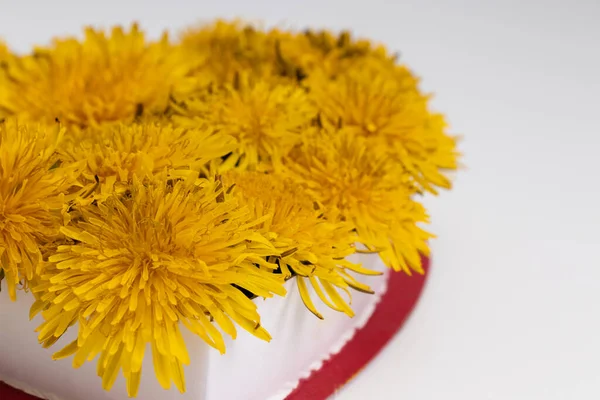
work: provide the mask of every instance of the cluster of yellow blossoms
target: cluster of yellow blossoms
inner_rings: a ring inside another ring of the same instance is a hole
[[[222,332],[235,337],[236,325],[267,341],[271,336],[262,326],[253,298],[287,294],[283,282],[294,277],[307,308],[321,319],[310,293],[331,308],[352,316],[348,290],[370,291],[354,274],[377,274],[346,259],[355,252],[375,252],[394,270],[422,272],[419,256],[428,254],[427,240],[432,236],[420,227],[428,218],[416,195],[451,187],[445,171],[457,168],[456,138],[446,134],[443,118],[428,109],[428,96],[419,91],[417,79],[386,50],[367,41],[325,31],[289,32],[275,29],[262,30],[236,22],[221,21],[186,32],[175,43],[166,36],[150,42],[135,24],[128,30],[117,26],[109,32],[87,28],[84,39],[59,39],[26,55],[16,54],[0,43],[0,276],[11,300],[23,289],[36,297],[30,315],[42,314],[43,322],[37,329],[42,346],[51,347],[69,328],[78,330],[77,339],[54,354],[55,359],[72,356],[74,368],[99,356],[96,367],[104,388],[110,389],[120,371],[125,375],[129,396],[137,395],[146,347],[150,347],[157,379],[163,387],[186,390],[182,366],[190,362],[180,329],[186,328],[223,353],[225,349]]]

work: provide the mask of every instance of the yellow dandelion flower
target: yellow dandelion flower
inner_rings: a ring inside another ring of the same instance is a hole
[[[202,129],[177,128],[167,122],[147,121],[131,124],[117,124],[105,125],[96,129],[91,128],[72,133],[59,152],[62,161],[67,164],[80,164],[80,183],[82,187],[78,193],[80,197],[86,198],[90,201],[94,198],[105,197],[117,189],[115,184],[130,182],[134,175],[141,178],[150,177],[167,169],[170,177],[184,177],[191,171],[197,174],[212,160],[220,158],[237,148],[233,138],[208,128]],[[93,192],[97,196],[90,196]]]
[[[308,30],[302,33],[281,32],[275,29],[268,33],[276,43],[276,60],[280,74],[296,78],[301,81],[311,76],[316,72],[324,74],[329,78],[333,78],[366,59],[376,62],[388,67],[393,65],[395,56],[388,54],[385,47],[363,39],[354,39],[349,32],[345,31],[338,34],[323,30],[319,31]]]
[[[249,208],[256,219],[263,221],[259,227],[282,255],[269,257],[269,262],[277,264],[285,279],[296,276],[300,295],[308,309],[319,318],[323,318],[314,305],[309,294],[307,283],[311,285],[319,298],[328,306],[350,316],[354,315],[350,305],[345,301],[336,288],[340,289],[350,295],[348,287],[364,292],[373,293],[368,286],[357,281],[348,271],[377,276],[379,272],[368,270],[345,259],[355,252],[354,243],[356,239],[352,225],[342,221],[328,221],[323,218],[323,213],[302,189],[289,180],[275,175],[256,172],[241,172],[233,171],[224,175],[223,179],[225,187],[234,187],[233,192],[240,202]]]
[[[165,35],[159,42],[148,42],[135,23],[128,32],[117,26],[107,35],[103,30],[85,29],[85,37],[82,42],[72,38],[56,40],[50,48],[38,48],[30,55],[19,57],[3,65],[0,74],[7,83],[0,88],[0,108],[4,113],[35,120],[53,120],[58,117],[65,124],[77,126],[93,126],[105,122],[129,120],[140,114],[162,113],[167,108],[172,88],[176,81],[186,73],[186,64],[181,61]]]
[[[311,84],[311,97],[320,111],[321,122],[330,131],[337,127],[342,127],[360,136],[368,138],[367,145],[372,149],[376,147],[380,148],[379,154],[388,157],[401,164],[407,174],[411,176],[417,187],[436,193],[435,187],[450,188],[451,182],[444,174],[445,170],[457,169],[456,138],[446,134],[446,125],[442,116],[430,112],[428,108],[428,97],[419,92],[416,79],[407,69],[399,67],[387,72],[372,64],[366,63],[361,67],[354,68],[332,80],[323,75],[318,81]]]
[[[64,131],[58,125],[48,126],[37,124],[23,124],[11,119],[0,122],[0,270],[6,279],[10,298],[15,301],[17,287],[21,281],[25,286],[32,281],[42,258],[40,247],[57,237],[59,233],[62,192],[68,184],[67,176],[61,168],[53,168],[52,156]]]
[[[269,39],[265,32],[240,21],[231,21],[219,20],[211,24],[195,29],[188,29],[181,38],[181,46],[186,55],[198,61],[196,66],[189,74],[196,78],[196,83],[200,88],[210,84],[220,85],[233,83],[237,74],[243,73],[250,74],[257,77],[268,76],[273,67],[274,44]]]
[[[193,77],[194,86],[191,90],[187,79],[182,90],[177,90],[178,100],[183,100],[188,93],[212,85],[220,86],[234,83],[239,74],[245,74],[257,79],[273,82],[292,84],[300,84],[315,70],[326,71],[328,75],[335,76],[359,60],[371,58],[393,66],[393,57],[389,55],[383,46],[375,45],[369,41],[353,39],[349,33],[345,32],[335,35],[327,31],[307,31],[300,33],[275,28],[267,30],[258,26],[237,20],[231,21],[219,20],[214,23],[186,31],[182,37],[181,46],[187,57],[195,60],[194,67],[187,76]]]
[[[180,111],[182,115],[173,117],[178,126],[190,127],[201,126],[213,127],[223,133],[236,138],[239,146],[228,159],[225,168],[235,165],[241,169],[256,169],[259,165],[276,163],[290,151],[292,147],[300,142],[304,131],[311,123],[317,112],[307,98],[306,92],[297,86],[281,84],[272,85],[264,81],[248,82],[241,78],[237,86],[229,86],[206,96],[188,100]]]
[[[78,325],[78,338],[54,355],[55,360],[74,355],[73,364],[76,368],[100,354],[96,369],[106,390],[111,388],[120,369],[126,378],[128,394],[135,397],[139,386],[145,347],[150,343],[156,376],[162,387],[169,389],[172,381],[181,392],[186,391],[182,365],[190,362],[181,331],[184,326],[223,353],[225,348],[221,332],[211,323],[213,319],[224,332],[235,338],[236,329],[232,321],[261,339],[270,340],[268,332],[261,326],[256,306],[240,289],[247,290],[262,297],[285,294],[281,279],[271,271],[256,267],[252,259],[266,256],[251,249],[253,240],[263,241],[251,227],[253,223],[248,214],[232,199],[223,198],[219,182],[206,182],[201,188],[193,182],[179,181],[174,183],[164,177],[159,181],[143,184],[137,178],[124,196],[115,195],[95,206],[81,209],[81,216],[71,226],[60,228],[66,238],[48,258],[40,284],[33,289],[39,298],[31,309],[32,316],[41,310],[45,321],[38,328],[40,342],[47,347],[56,342],[71,325]]]
[[[232,84],[236,79],[237,74],[248,74],[255,78],[277,82],[300,83],[314,70],[326,71],[332,75],[339,73],[361,58],[373,58],[392,63],[393,57],[389,56],[384,48],[365,40],[354,40],[347,31],[336,35],[326,31],[307,31],[300,33],[275,28],[267,30],[261,27],[237,20],[231,21],[219,20],[214,23],[186,31],[182,37],[182,47],[188,56],[199,60],[191,75],[195,77],[197,86]]]
[[[419,227],[420,223],[429,222],[423,207],[410,198],[414,193],[402,176],[401,167],[380,154],[379,150],[370,148],[365,137],[356,136],[345,129],[335,134],[316,133],[307,137],[304,144],[293,151],[290,157],[285,159],[286,172],[313,197],[326,207],[327,217],[332,220],[343,220],[351,222],[357,233],[357,241],[365,245],[370,251],[377,251],[384,262],[395,270],[402,270],[410,274],[411,269],[422,273],[420,254],[428,254],[427,240],[432,236]]]

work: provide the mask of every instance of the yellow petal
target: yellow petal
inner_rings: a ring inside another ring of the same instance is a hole
[[[52,357],[53,360],[57,360],[65,358],[70,356],[76,353],[78,349],[77,340],[74,340],[69,344],[59,351],[53,354]]]
[[[300,295],[305,305],[316,317],[320,319],[324,319],[322,315],[318,312],[312,301],[308,292],[307,287],[302,277],[297,277],[297,283]]]
[[[107,363],[106,368],[102,376],[102,386],[104,390],[110,390],[114,384],[118,375],[118,373],[121,367],[121,359],[123,352],[123,346],[120,346],[117,352],[113,355],[109,355],[107,359]]]
[[[164,389],[168,390],[171,385],[171,380],[169,364],[166,356],[162,355],[158,350],[155,343],[152,341],[152,355],[154,368],[157,379],[159,383]]]

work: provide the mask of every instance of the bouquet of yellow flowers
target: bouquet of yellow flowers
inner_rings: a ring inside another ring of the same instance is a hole
[[[348,32],[267,30],[236,22],[221,21],[185,32],[177,42],[166,36],[149,42],[136,24],[128,30],[116,26],[109,32],[88,28],[83,39],[64,38],[26,54],[15,54],[0,43],[0,273],[5,289],[1,294],[14,300],[26,293],[35,297],[29,316],[42,315],[43,323],[36,328],[41,346],[52,347],[67,330],[78,330],[77,338],[54,354],[54,359],[73,357],[74,368],[99,356],[96,367],[105,389],[109,391],[120,371],[126,378],[128,395],[137,395],[146,348],[150,348],[156,376],[162,387],[185,390],[183,366],[191,361],[180,330],[187,329],[221,352],[226,352],[222,333],[235,337],[238,326],[263,340],[270,340],[253,299],[286,295],[285,281],[296,278],[298,291],[307,309],[320,319],[319,303],[352,317],[351,291],[371,292],[358,276],[379,274],[347,259],[354,253],[377,253],[384,263],[396,271],[423,273],[420,255],[427,255],[429,234],[421,226],[429,218],[416,196],[451,186],[445,172],[457,168],[456,138],[447,134],[443,116],[429,111],[428,96],[419,90],[417,78],[382,46],[352,38]]]

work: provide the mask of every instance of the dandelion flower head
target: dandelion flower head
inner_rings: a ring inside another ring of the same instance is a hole
[[[305,142],[286,159],[285,171],[316,200],[325,206],[328,219],[348,221],[353,225],[357,235],[357,241],[377,252],[386,264],[397,270],[422,272],[420,254],[428,254],[427,240],[432,236],[420,228],[419,224],[429,222],[423,206],[413,200],[414,191],[407,183],[401,166],[376,153],[368,146],[366,138],[355,135],[346,129],[333,132],[320,130],[306,138]]]
[[[79,165],[80,200],[88,199],[88,201],[111,194],[115,190],[131,181],[134,175],[140,178],[149,178],[166,170],[171,177],[179,178],[194,174],[198,175],[211,160],[218,159],[234,150],[237,146],[233,138],[209,128],[177,128],[167,121],[158,121],[150,120],[127,124],[121,123],[102,126],[98,128],[89,128],[71,134],[63,147],[58,151],[63,163]]]
[[[211,323],[211,319],[222,331],[236,338],[234,322],[261,339],[269,340],[270,336],[261,325],[255,304],[242,293],[240,287],[262,297],[285,294],[281,279],[270,271],[258,268],[249,260],[253,255],[251,248],[254,231],[247,228],[253,222],[248,219],[249,214],[238,208],[234,200],[221,199],[218,182],[207,183],[201,187],[190,181],[157,180],[147,184],[135,179],[127,193],[110,197],[105,201],[81,210],[81,217],[60,230],[66,238],[49,256],[39,283],[33,290],[39,299],[32,307],[32,316],[41,311],[44,321],[38,328],[39,339],[46,347],[53,344],[74,324],[78,326],[78,338],[56,354],[56,359],[74,355],[73,363],[75,368],[99,354],[98,371],[106,390],[111,388],[120,369],[124,372],[129,396],[135,396],[139,386],[145,347],[150,344],[155,372],[159,382],[166,390],[173,382],[180,391],[186,391],[182,365],[189,364],[189,357],[179,329],[185,327],[222,352],[226,349],[220,330]]]
[[[40,248],[59,235],[60,213],[63,202],[63,192],[69,184],[67,177],[60,168],[53,168],[52,155],[65,130],[57,124],[47,125],[36,123],[22,123],[11,118],[0,121],[0,270],[6,280],[10,298],[15,301],[17,287],[21,282],[26,285],[33,280],[42,258]]]
[[[181,44],[183,50],[189,58],[197,60],[194,69],[189,71],[188,76],[195,78],[196,87],[201,88],[210,85],[220,86],[233,83],[239,73],[249,74],[256,78],[272,76],[274,43],[265,32],[241,21],[232,21],[218,20],[216,22],[193,29],[189,29],[182,35]]]
[[[185,63],[178,65],[180,61],[166,36],[155,42],[148,42],[135,23],[128,32],[121,27],[115,27],[109,33],[91,28],[86,28],[84,40],[80,41],[74,38],[56,39],[50,47],[39,47],[31,54],[15,58],[3,64],[0,70],[1,79],[7,83],[0,88],[0,109],[6,114],[34,120],[53,120],[57,118],[64,124],[81,127],[94,126],[104,122],[129,121],[141,114],[161,113],[167,108],[172,88],[176,80],[186,73]]]
[[[256,218],[263,221],[260,226],[263,233],[279,251],[281,255],[272,257],[268,261],[277,263],[278,271],[287,279],[296,276],[300,294],[308,309],[318,317],[322,318],[311,300],[307,286],[307,282],[320,299],[331,308],[353,317],[353,312],[347,301],[340,295],[339,289],[349,296],[348,287],[365,292],[371,292],[370,288],[356,280],[348,271],[370,275],[375,275],[379,273],[364,268],[345,259],[356,251],[354,245],[356,238],[352,231],[352,224],[340,221],[329,221],[324,218],[322,209],[305,192],[292,181],[281,176],[256,172],[241,172],[233,171],[224,175],[224,185],[231,188],[241,203],[248,207]]]
[[[174,117],[175,123],[180,126],[189,127],[212,127],[227,135],[235,138],[239,146],[230,156],[227,166],[235,166],[239,169],[256,169],[263,165],[269,165],[279,162],[296,144],[300,143],[303,133],[310,125],[316,114],[316,110],[308,100],[306,93],[302,88],[285,84],[273,84],[263,81],[253,82],[251,78],[245,79],[241,78],[236,85],[228,85],[224,89],[207,93],[203,96],[195,99],[188,99],[181,111],[182,115]]]
[[[428,104],[429,97],[419,92],[417,80],[409,70],[403,67],[396,67],[382,71],[380,63],[364,62],[338,76],[334,81],[323,74],[314,78],[310,94],[320,112],[322,124],[330,130],[341,127],[357,135],[368,139],[366,145],[374,152],[402,165],[406,173],[416,187],[437,193],[436,187],[450,188],[451,182],[444,172],[457,168],[456,138],[447,134],[445,121],[441,115],[430,112]]]
[[[390,68],[394,65],[395,56],[389,54],[385,48],[368,40],[353,38],[350,32],[344,31],[337,33],[324,30],[309,30],[299,33],[292,33],[284,31],[272,30],[269,34],[276,39],[276,59],[281,75],[292,77],[301,77],[300,81],[312,88],[310,77],[316,73],[325,75],[330,79],[334,79],[348,69],[356,66],[367,60],[377,64],[384,68]]]

